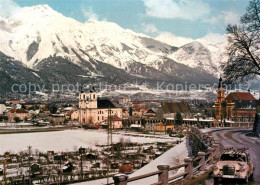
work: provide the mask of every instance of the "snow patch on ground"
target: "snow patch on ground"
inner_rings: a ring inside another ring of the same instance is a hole
[[[35,133],[27,133],[5,134],[0,135],[0,155],[7,151],[16,152],[22,151],[27,149],[27,146],[31,145],[33,149],[37,149],[43,152],[50,151],[48,150],[53,150],[56,152],[69,151],[73,151],[81,146],[87,148],[91,148],[95,149],[97,147],[94,145],[105,145],[107,142],[107,132],[104,130],[66,130],[62,131],[45,132]],[[171,141],[175,141],[173,140],[177,138],[162,138],[140,137],[136,136],[136,137],[124,135],[124,132],[119,132],[113,135],[113,142],[119,142],[122,137],[125,140],[130,140],[131,142],[144,143],[166,142]]]
[[[134,174],[129,175],[129,178],[145,174],[159,170],[157,168],[158,165],[170,165],[170,167],[183,163],[183,162],[185,158],[190,156],[190,148],[188,144],[188,140],[186,140],[172,148],[142,168],[133,173]],[[128,183],[128,184],[132,185],[136,185],[136,184],[140,185],[144,185],[151,184],[157,182],[158,178],[159,177],[155,175],[147,178],[132,182]],[[97,180],[88,182],[78,183],[74,185],[77,185],[83,184],[90,185],[100,185],[105,184],[107,183],[107,179],[99,179],[101,180]],[[169,174],[169,177],[173,176],[174,172],[175,174],[176,172],[171,171]],[[110,183],[114,181],[110,177],[109,181]],[[177,172],[178,173],[180,173],[184,170],[182,169]]]

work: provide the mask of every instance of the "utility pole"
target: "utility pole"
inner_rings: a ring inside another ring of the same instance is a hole
[[[112,124],[112,111],[109,107],[108,112],[108,120],[107,118],[108,123],[107,126],[108,126],[107,130],[108,128],[107,139],[107,147],[109,148],[110,145],[111,147],[111,152],[110,154],[113,154],[114,150],[113,152],[113,145],[112,136],[113,138],[112,134],[113,136],[112,129],[113,131]],[[109,166],[110,164],[109,153],[108,151],[107,166],[107,184],[109,184],[109,168],[110,168]]]
[[[80,171],[81,175],[81,178],[83,178],[83,166],[82,157],[83,149],[84,148],[80,147],[80,161],[81,159],[80,163],[80,167],[81,173]]]
[[[6,171],[6,160],[5,158],[3,166],[4,170],[3,168],[4,172],[3,170],[4,181],[4,184],[6,185],[7,184]]]
[[[29,146],[28,147],[28,155],[29,155],[28,159],[29,173],[29,185],[33,184],[31,182],[31,164],[30,160],[31,154],[31,148],[33,147]]]

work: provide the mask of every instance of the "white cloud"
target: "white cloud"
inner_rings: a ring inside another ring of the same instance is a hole
[[[168,18],[166,19],[174,18],[178,18],[190,20],[195,20],[200,18],[206,15],[210,12],[210,8],[209,4],[200,0],[143,0],[144,4],[146,8],[146,15],[148,16],[160,18]]]
[[[155,39],[165,43],[173,46],[180,47],[184,45],[193,41],[194,41],[193,39],[184,37],[176,36],[173,34],[169,32],[161,32]]]
[[[240,15],[238,15],[238,14],[231,11],[222,11],[221,14],[220,14],[216,16],[210,17],[210,18],[205,20],[204,22],[211,23],[209,24],[216,25],[221,27],[225,27],[229,24],[239,24],[240,20]]]
[[[227,40],[226,35],[224,35],[222,34],[209,32],[209,33],[204,36],[204,37],[197,39],[198,41],[205,40],[210,43],[215,44],[227,42]]]
[[[17,4],[12,0],[0,0],[0,16],[5,17],[9,17],[13,15],[21,9],[18,4]]]
[[[86,19],[89,20],[93,20],[97,21],[98,20],[98,16],[95,12],[94,14],[92,7],[88,7],[87,9],[82,9],[83,14]]]
[[[158,33],[159,31],[157,27],[153,24],[147,24],[143,23],[142,26],[142,31],[145,33]]]
[[[239,15],[235,13],[230,11],[231,12],[223,12],[224,16],[224,22],[226,25],[231,24],[238,24],[240,21],[240,17]]]

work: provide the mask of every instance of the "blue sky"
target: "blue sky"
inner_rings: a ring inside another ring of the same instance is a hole
[[[95,20],[115,22],[122,27],[130,29],[136,32],[141,32],[154,37],[166,32],[172,33],[177,36],[188,37],[195,39],[202,37],[210,33],[216,33],[223,34],[227,31],[225,29],[227,24],[232,23],[238,23],[239,17],[245,13],[246,8],[249,4],[249,0],[0,0],[0,3],[4,1],[14,1],[17,5],[22,7],[43,4],[47,4],[55,10],[66,16],[71,17],[81,22],[84,22],[88,20]],[[0,10],[6,7],[0,6]]]

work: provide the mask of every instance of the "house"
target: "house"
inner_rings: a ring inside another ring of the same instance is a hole
[[[129,110],[125,108],[123,108],[122,111],[122,118],[125,119],[129,118]]]
[[[151,109],[150,109],[143,115],[147,118],[152,118],[156,117],[156,113]]]
[[[0,102],[0,115],[3,115],[7,108],[8,107],[6,107],[4,102]]]
[[[254,122],[254,118],[256,113],[257,100],[254,97],[250,92],[235,92],[229,93],[225,98],[225,90],[223,87],[222,82],[222,78],[220,78],[217,93],[217,100],[214,105],[215,115],[215,123],[222,122],[222,120],[229,120],[237,122]]]
[[[141,107],[142,106],[144,102],[140,101],[135,101],[131,102],[131,107],[136,108]]]
[[[168,125],[161,123],[160,123],[156,125],[155,130],[159,132],[165,132],[171,130],[171,131],[174,130],[174,124],[168,124]]]
[[[132,116],[139,117],[143,116],[149,109],[145,107],[137,107],[139,108],[135,108],[132,112]]]
[[[38,102],[26,102],[28,103],[24,103],[23,105],[27,110],[31,109],[35,109],[33,110],[37,109],[41,109],[46,107],[46,103]]]
[[[88,124],[98,124],[103,122],[107,119],[109,114],[112,116],[116,116],[120,118],[122,118],[122,108],[120,107],[115,106],[110,100],[106,99],[102,99],[98,98],[95,89],[90,90],[92,91],[86,92],[81,92],[79,95],[79,122],[81,125]]]
[[[76,110],[72,112],[71,115],[71,119],[72,121],[79,120],[79,112],[80,111]]]
[[[116,115],[114,116],[112,116],[111,119],[111,123],[112,129],[119,129],[123,127],[122,120],[122,118],[120,118]],[[110,120],[106,119],[105,122],[107,124],[108,124]]]
[[[118,103],[121,105],[124,105],[131,101],[131,99],[126,97],[121,97],[118,99]]]
[[[232,112],[233,117],[231,117],[232,122],[233,121],[244,122],[254,122],[254,120],[256,112],[257,101],[254,97],[250,92],[235,92],[228,94],[228,95],[225,99],[226,102],[229,103],[234,103],[234,106]]]
[[[15,121],[14,118],[17,117],[20,119],[18,120],[24,121],[30,117],[29,113],[25,110],[23,109],[11,109],[7,114],[9,122],[13,122]]]
[[[45,107],[41,107],[40,110],[42,113],[46,114],[50,114],[50,110]]]
[[[11,100],[7,102],[9,103],[7,104],[14,105],[21,103],[20,102],[20,100]]]
[[[174,118],[177,112],[181,113],[181,114],[183,118],[187,118],[192,116],[190,108],[188,104],[184,102],[162,102],[161,105],[163,112],[163,117],[166,118]]]
[[[16,104],[15,107],[15,109],[22,109],[22,105],[20,104]]]
[[[66,119],[64,114],[52,114],[49,116],[49,120],[51,124],[52,123],[55,125],[61,125],[65,123],[65,119]]]

